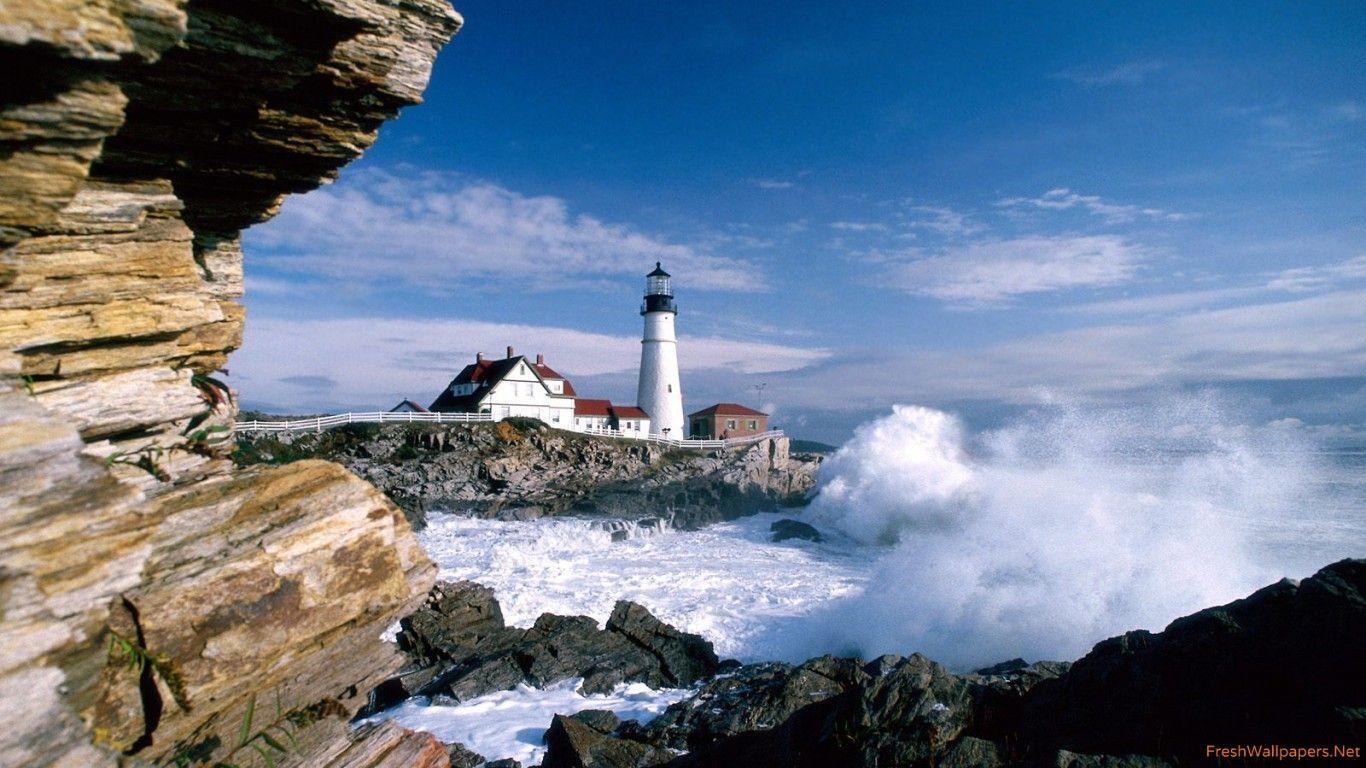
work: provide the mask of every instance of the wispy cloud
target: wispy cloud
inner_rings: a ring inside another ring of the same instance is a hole
[[[882,408],[894,401],[942,402],[980,400],[1026,404],[1037,402],[1042,391],[1073,397],[1101,399],[1137,390],[1251,381],[1283,381],[1366,376],[1366,290],[1347,290],[1291,299],[1268,300],[1215,310],[1196,309],[1145,323],[1111,323],[1030,335],[1016,341],[970,349],[943,351],[881,351],[877,354],[852,354],[779,377],[787,406],[829,409],[828,381],[842,381],[839,408]]]
[[[830,228],[842,231],[853,232],[875,232],[886,231],[889,227],[885,224],[880,222],[858,221],[834,221],[829,224]]]
[[[946,206],[918,205],[911,205],[908,209],[911,214],[905,225],[912,229],[928,230],[947,237],[961,237],[976,234],[984,230],[984,226],[978,223],[968,216]]]
[[[786,180],[762,178],[749,179],[750,184],[758,188],[768,190],[784,190],[791,189],[797,186],[796,182]]]
[[[995,205],[1007,209],[1032,209],[1054,211],[1080,209],[1102,218],[1106,223],[1115,224],[1129,223],[1139,219],[1178,221],[1193,218],[1189,214],[1173,212],[1151,207],[1108,202],[1095,195],[1083,195],[1063,187],[1049,190],[1039,197],[1015,197],[999,200]]]
[[[612,278],[634,278],[653,261],[663,260],[691,287],[720,290],[762,290],[761,271],[746,262],[712,253],[705,244],[671,242],[627,224],[608,223],[588,214],[572,212],[567,201],[553,196],[527,196],[490,182],[435,172],[400,173],[370,169],[350,175],[334,186],[289,199],[277,219],[250,231],[256,261],[297,279],[322,279],[353,286],[389,281],[425,291],[438,284],[444,290],[477,283],[541,290],[577,287]]]
[[[580,331],[570,328],[497,323],[473,320],[427,320],[366,317],[296,321],[273,318],[255,318],[248,325],[243,347],[230,358],[231,380],[248,401],[284,409],[307,410],[388,406],[405,396],[426,403],[479,351],[499,355],[507,344],[528,355],[543,351],[554,368],[568,376],[623,383],[618,389],[631,390],[639,360],[640,338]],[[716,337],[683,337],[678,349],[686,383],[691,372],[726,371],[732,376],[797,370],[829,357],[826,349]]]
[[[1066,69],[1051,76],[1055,79],[1066,80],[1087,87],[1097,87],[1140,84],[1151,76],[1165,69],[1166,63],[1156,60],[1138,60],[1107,67],[1077,67]]]
[[[1028,236],[1003,240],[988,240],[952,247],[932,255],[918,250],[897,254],[877,254],[883,263],[895,265],[888,277],[890,284],[906,292],[930,296],[955,305],[968,307],[997,306],[1021,295],[1088,287],[1112,286],[1130,280],[1146,258],[1146,250],[1115,235],[1088,236]]]
[[[1341,262],[1325,265],[1296,268],[1285,270],[1274,276],[1267,284],[1267,289],[1297,292],[1316,291],[1335,287],[1347,282],[1362,280],[1366,280],[1366,255],[1362,255]]]
[[[1066,309],[1069,313],[1123,315],[1166,314],[1197,309],[1211,309],[1235,304],[1269,300],[1276,294],[1296,293],[1303,294],[1339,290],[1366,282],[1366,254],[1341,261],[1252,274],[1223,287],[1170,292],[1081,304]]]

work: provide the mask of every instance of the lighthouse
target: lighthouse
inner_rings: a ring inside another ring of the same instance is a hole
[[[645,318],[638,386],[637,405],[649,415],[653,432],[671,438],[686,438],[686,423],[684,419],[675,330],[676,309],[671,286],[671,277],[657,261],[655,269],[646,276],[646,288],[640,314]]]

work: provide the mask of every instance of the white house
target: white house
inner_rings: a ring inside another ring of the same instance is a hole
[[[609,399],[601,399],[579,398],[575,400],[574,420],[573,425],[575,429],[581,430],[588,429],[612,429],[612,405]]]
[[[512,417],[527,417],[536,418],[554,427],[571,428],[575,417],[575,392],[571,384],[546,364],[543,355],[537,355],[534,362],[515,354],[513,347],[507,347],[507,358],[491,361],[479,352],[474,363],[466,366],[429,407],[433,412],[455,412],[488,413],[496,420]]]
[[[616,405],[605,399],[578,398],[575,403],[573,428],[577,430],[604,429],[618,430],[630,437],[647,437],[650,433],[650,420],[648,414],[639,407]]]

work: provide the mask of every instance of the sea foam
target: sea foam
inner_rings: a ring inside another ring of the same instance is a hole
[[[958,669],[1014,657],[1074,659],[1102,638],[1136,628],[1160,629],[1177,616],[1239,597],[1281,575],[1272,559],[1259,557],[1249,538],[1250,522],[1301,513],[1314,463],[1308,447],[1287,434],[1226,426],[1231,420],[1219,405],[1197,397],[1170,400],[1160,406],[1103,410],[1054,408],[973,439],[954,416],[929,408],[897,405],[890,415],[860,427],[851,441],[828,460],[807,520],[837,529],[869,545],[888,547],[875,566],[866,592],[803,618],[803,632],[790,632],[789,657],[834,650],[871,655],[918,651]]]

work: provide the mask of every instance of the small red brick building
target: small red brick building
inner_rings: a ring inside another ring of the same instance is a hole
[[[689,415],[690,437],[700,439],[719,439],[743,437],[768,431],[768,415],[762,412],[736,403],[719,403]]]

